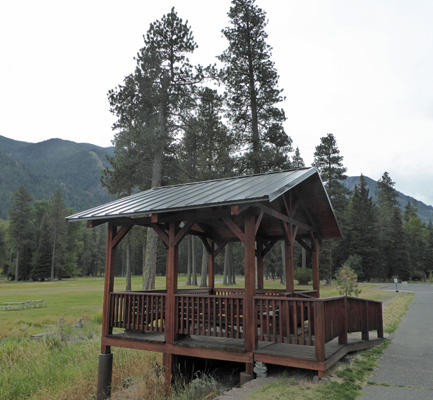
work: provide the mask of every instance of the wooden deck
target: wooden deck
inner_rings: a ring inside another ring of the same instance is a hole
[[[116,332],[102,339],[106,345],[160,352],[165,352],[169,350],[172,354],[177,355],[214,359],[238,362],[253,362],[258,361],[270,364],[314,370],[324,372],[346,355],[352,352],[371,348],[383,342],[383,338],[378,338],[375,332],[370,332],[369,340],[363,340],[361,334],[349,334],[347,344],[339,344],[337,338],[325,344],[325,361],[317,361],[314,346],[259,341],[257,349],[251,353],[245,351],[244,340],[233,338],[192,335],[180,339],[171,345],[166,345],[164,333],[156,332],[137,333],[133,332]]]

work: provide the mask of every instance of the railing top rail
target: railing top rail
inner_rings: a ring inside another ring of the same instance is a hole
[[[110,295],[116,294],[129,295],[152,295],[163,296],[167,296],[167,293],[164,291],[117,291],[113,292],[110,292]]]
[[[175,297],[196,297],[211,298],[224,299],[228,299],[232,298],[234,299],[238,298],[240,299],[244,299],[244,295],[239,294],[223,295],[225,296],[215,295],[209,295],[202,293],[191,294],[189,293],[175,293]]]

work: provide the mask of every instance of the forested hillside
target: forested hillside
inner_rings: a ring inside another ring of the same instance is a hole
[[[417,209],[417,214],[420,218],[422,220],[427,223],[433,220],[433,207],[422,202],[410,196],[408,196],[396,190],[398,204],[403,212],[405,208],[408,203],[414,205]],[[377,200],[377,181],[374,180],[368,177],[364,176],[369,192],[374,202],[378,201]],[[360,181],[360,176],[351,176],[340,182],[348,189],[352,192],[357,184],[358,186]]]
[[[109,165],[105,156],[113,154],[113,148],[102,148],[94,145],[57,139],[52,139],[38,143],[29,143],[16,141],[0,135],[0,218],[6,218],[13,201],[12,193],[16,191],[20,185],[24,186],[35,200],[50,199],[60,187],[65,198],[66,206],[78,211],[109,201],[113,198],[100,184],[101,170]]]

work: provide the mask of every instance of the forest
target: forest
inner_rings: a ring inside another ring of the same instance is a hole
[[[265,11],[257,6],[254,0],[233,0],[228,15],[230,24],[221,31],[228,42],[226,50],[217,56],[218,64],[205,66],[192,64],[189,58],[197,47],[191,28],[173,9],[151,25],[143,38],[143,47],[137,51],[135,69],[116,87],[108,91],[108,105],[116,120],[114,126],[114,151],[101,171],[101,182],[108,194],[122,197],[152,187],[305,167],[302,156],[284,129],[285,112],[282,107],[283,91],[278,84],[278,72],[272,58],[272,49],[267,40]],[[403,210],[398,203],[395,184],[388,172],[384,171],[373,197],[363,176],[352,192],[343,184],[347,171],[335,137],[332,133],[326,133],[315,148],[313,165],[318,169],[331,201],[343,234],[343,240],[322,242],[320,255],[321,279],[330,281],[343,265],[349,265],[363,281],[384,280],[396,277],[402,280],[425,280],[433,269],[433,223],[420,220],[415,203],[408,203]],[[105,226],[89,229],[78,223],[65,224],[65,217],[77,211],[65,206],[69,201],[60,184],[52,198],[35,201],[25,186],[20,186],[13,194],[7,218],[0,221],[0,263],[9,279],[42,281],[80,276],[103,275],[105,254]],[[127,289],[133,275],[143,275],[143,289],[154,289],[156,276],[165,274],[165,250],[153,231],[135,227],[121,244],[116,256],[116,275],[127,277]],[[206,286],[206,265],[202,243],[189,236],[180,247],[179,273],[184,273],[188,284]],[[216,272],[222,274],[227,284],[231,284],[237,275],[242,274],[242,248],[233,243],[216,260]],[[284,280],[280,247],[276,245],[265,259],[265,278]],[[301,249],[295,247],[295,265],[299,276],[308,275],[311,262]]]

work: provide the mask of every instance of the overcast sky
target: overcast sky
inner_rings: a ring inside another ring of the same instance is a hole
[[[273,59],[280,76],[280,85],[287,99],[283,105],[287,118],[285,128],[307,164],[311,164],[315,147],[327,133],[334,133],[349,176],[363,174],[377,180],[388,170],[398,190],[433,205],[433,0],[257,0],[257,4],[268,13],[268,42],[273,48]],[[175,7],[180,17],[188,20],[199,48],[191,59],[204,65],[216,62],[216,57],[228,46],[220,31],[228,24],[229,0],[86,1],[37,0],[2,1],[0,5],[0,135],[27,142],[38,142],[51,138],[59,138],[105,146],[111,146],[113,117],[109,112],[107,92],[122,82],[124,77],[133,71],[135,64],[134,57],[143,44],[143,36],[151,23]]]

